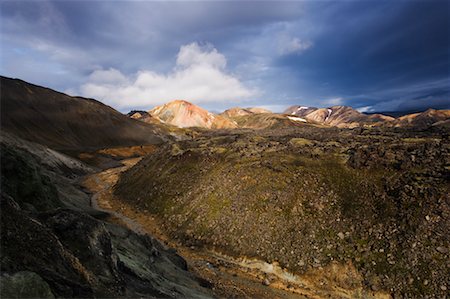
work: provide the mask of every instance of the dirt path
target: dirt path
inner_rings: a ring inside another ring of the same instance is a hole
[[[111,215],[109,221],[123,225],[140,234],[147,233],[155,237],[167,246],[177,249],[178,253],[185,258],[191,271],[210,282],[213,290],[218,297],[231,298],[353,298],[361,296],[369,298],[385,298],[376,294],[368,294],[359,287],[351,290],[339,288],[333,281],[327,280],[328,269],[318,270],[307,275],[299,276],[291,273],[275,264],[269,264],[259,260],[242,258],[236,259],[216,252],[194,247],[186,247],[178,241],[171,239],[160,230],[161,225],[160,220],[150,215],[148,211],[136,209],[113,194],[112,188],[119,178],[119,174],[139,162],[141,158],[122,160],[123,166],[105,170],[101,172],[89,175],[83,180],[83,186],[92,193],[91,204],[96,209],[107,212]],[[330,276],[339,276],[339,272],[348,271],[344,266],[334,265],[331,272],[337,271]]]

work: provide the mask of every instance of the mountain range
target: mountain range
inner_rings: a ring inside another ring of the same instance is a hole
[[[228,109],[219,114],[215,114],[184,100],[175,100],[147,111],[131,111],[127,116],[149,123],[155,123],[159,122],[183,128],[194,127],[213,129],[223,129],[246,128],[258,129],[279,126],[297,125],[304,123],[344,128],[353,128],[363,126],[417,127],[424,129],[433,126],[447,125],[450,117],[450,110],[438,110],[430,109],[424,112],[404,115],[398,118],[381,114],[365,114],[347,106],[335,106],[324,108],[309,107],[296,105],[288,108],[282,113],[274,113],[264,108],[244,108],[236,107]]]

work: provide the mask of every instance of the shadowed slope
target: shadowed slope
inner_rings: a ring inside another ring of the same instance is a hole
[[[95,100],[78,97],[71,97],[65,94],[46,88],[34,85],[20,80],[1,77],[1,128],[25,139],[49,146],[56,149],[82,149],[132,145],[161,143],[165,133],[160,129],[148,124],[131,119],[111,108]]]

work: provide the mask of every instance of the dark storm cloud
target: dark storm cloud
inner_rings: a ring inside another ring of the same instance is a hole
[[[437,108],[450,108],[449,55],[449,1],[344,1],[322,2],[223,2],[67,1],[2,1],[1,5],[2,61],[0,70],[3,75],[17,77],[62,90],[78,90],[94,71],[113,68],[126,76],[133,76],[142,69],[165,74],[174,68],[176,56],[182,46],[196,42],[200,44],[210,43],[227,58],[227,70],[247,86],[261,92],[247,103],[278,107],[292,104],[323,105],[339,103],[379,110],[426,108],[431,105]],[[210,109],[223,108],[224,103],[209,104]]]
[[[320,84],[327,83],[322,92],[324,96],[333,94],[348,99],[346,103],[364,106],[377,106],[381,109],[400,109],[404,106],[411,106],[407,103],[410,99],[417,105],[425,106],[439,102],[439,108],[450,107],[449,87],[449,17],[448,2],[429,1],[399,2],[375,2],[362,1],[336,5],[321,12],[319,7],[311,7],[312,15],[326,18],[328,25],[315,39],[315,51],[309,51],[300,56],[293,55],[280,58],[276,64],[290,69],[297,68],[298,78],[306,79],[306,84],[320,89]],[[421,86],[419,91],[416,86]],[[398,107],[393,104],[398,102]],[[420,98],[424,99],[421,104]]]

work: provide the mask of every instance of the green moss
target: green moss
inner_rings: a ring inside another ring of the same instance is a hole
[[[223,198],[218,196],[216,193],[212,192],[207,195],[206,196],[206,202],[208,205],[208,212],[209,210],[208,216],[207,214],[208,219],[213,220],[219,217],[220,213],[225,209],[230,207],[231,205],[231,200],[227,198]]]

